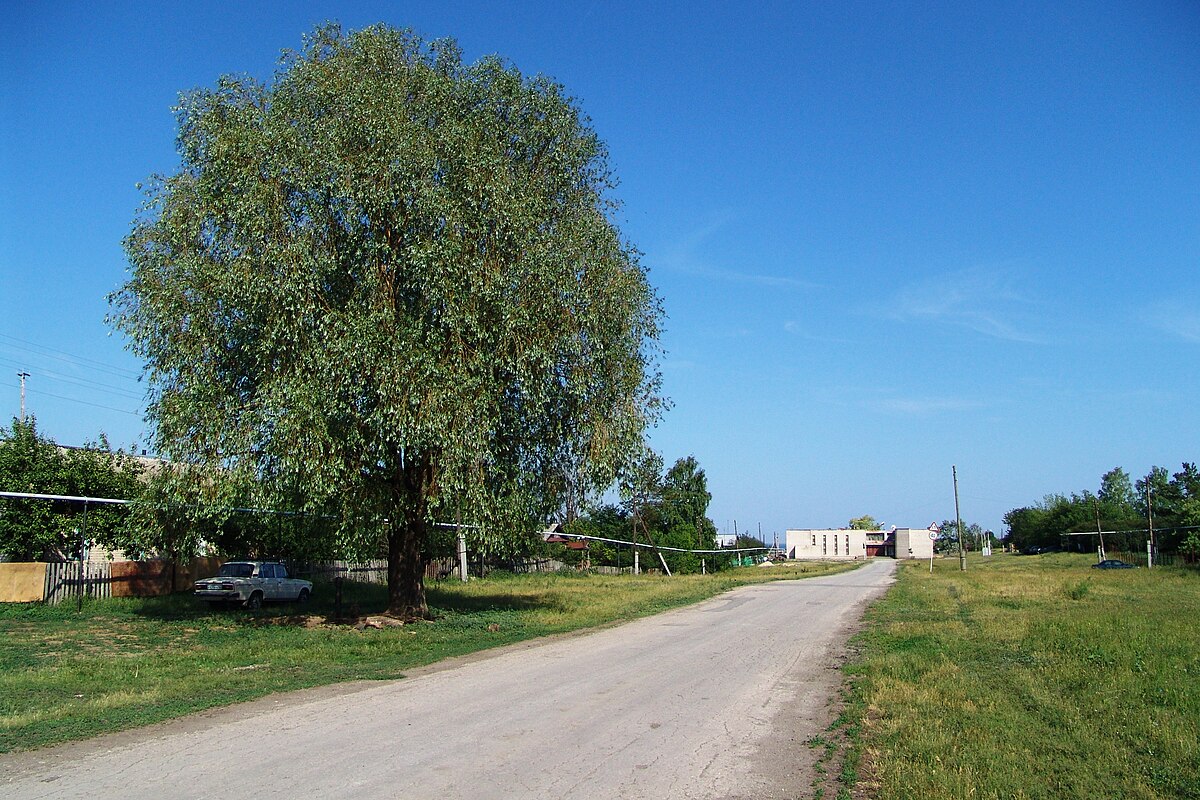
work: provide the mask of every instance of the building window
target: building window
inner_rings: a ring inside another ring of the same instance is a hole
[[[827,535],[822,535],[822,555],[827,555],[827,549],[828,539]]]

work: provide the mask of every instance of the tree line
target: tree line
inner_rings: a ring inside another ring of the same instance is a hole
[[[135,559],[151,557],[187,557],[203,551],[229,555],[313,559],[334,558],[338,551],[334,520],[325,515],[252,508],[250,495],[230,491],[215,480],[204,484],[212,496],[182,496],[175,487],[183,466],[139,457],[123,449],[113,449],[104,433],[80,447],[62,446],[38,430],[35,416],[13,420],[9,427],[0,427],[0,491],[74,498],[98,498],[127,501],[123,504],[23,498],[0,498],[0,555],[12,561],[72,560],[79,557],[81,548],[97,547]]]
[[[711,550],[717,548],[717,528],[706,514],[711,498],[705,473],[694,456],[681,457],[667,472],[660,474],[661,460],[652,455],[648,466],[643,467],[641,480],[623,486],[623,503],[603,503],[567,523],[565,531],[572,534],[682,550]],[[640,558],[642,568],[658,568],[660,553],[672,573],[693,573],[723,567],[730,559],[694,553],[642,548]],[[587,557],[593,565],[628,567],[633,564],[630,546],[593,540],[589,542]],[[759,541],[740,536],[738,546],[751,547],[763,546]],[[579,561],[583,554],[566,550],[559,555],[570,561]]]
[[[130,558],[191,556],[199,552],[319,561],[350,556],[339,539],[340,521],[331,514],[300,514],[286,508],[256,509],[249,506],[252,496],[225,492],[223,506],[201,497],[181,498],[176,492],[178,465],[138,458],[128,451],[112,448],[104,435],[80,448],[63,447],[38,431],[34,416],[0,429],[0,491],[126,500],[126,505],[89,503],[85,521],[83,502],[0,498],[0,553],[13,561],[77,559],[82,544],[121,552]],[[652,454],[639,482],[625,484],[621,503],[600,503],[573,516],[564,527],[567,533],[679,550],[715,550],[718,531],[706,514],[711,498],[705,473],[694,455],[682,458],[663,473],[661,459]],[[593,565],[632,566],[630,546],[591,540],[586,552],[542,543],[536,525],[501,536],[473,537],[472,544],[492,560],[502,564],[536,556],[553,556],[575,566],[585,558]],[[422,560],[453,557],[457,545],[454,527],[432,525]],[[673,573],[700,572],[702,556],[693,553],[659,550]],[[377,557],[385,552],[386,542],[381,528],[372,541],[368,532],[360,533],[368,548],[355,554]],[[649,570],[660,567],[655,549],[641,549],[642,565]],[[729,559],[708,557],[705,566],[710,570],[722,568]],[[738,547],[761,547],[761,541],[739,536]],[[220,482],[210,481],[210,490],[220,491]]]
[[[1104,531],[1106,548],[1117,550],[1138,550],[1145,546],[1152,519],[1158,550],[1166,552],[1200,553],[1200,470],[1193,462],[1185,462],[1179,471],[1172,473],[1164,467],[1154,466],[1147,475],[1134,481],[1123,468],[1117,467],[1105,473],[1096,492],[1086,490],[1068,495],[1051,493],[1035,504],[1012,509],[1004,517],[1011,541],[1018,549],[1032,546],[1061,547],[1065,534]],[[1093,541],[1071,545],[1072,549],[1087,549],[1094,546]]]

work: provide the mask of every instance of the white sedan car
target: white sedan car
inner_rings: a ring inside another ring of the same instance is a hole
[[[283,563],[258,561],[233,561],[222,565],[216,577],[196,581],[194,585],[194,596],[215,605],[237,603],[251,609],[257,609],[265,602],[306,602],[312,594],[312,583],[306,580],[289,578]]]

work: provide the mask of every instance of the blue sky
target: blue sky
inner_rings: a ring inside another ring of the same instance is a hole
[[[0,80],[0,413],[18,414],[17,371],[29,371],[27,404],[43,431],[70,445],[106,432],[116,445],[145,441],[137,363],[105,326],[106,294],[125,280],[121,243],[140,200],[137,182],[175,168],[173,105],[178,93],[231,71],[269,78],[281,49],[299,47],[302,34],[328,18],[354,29],[379,21],[458,39],[469,59],[500,52],[524,72],[550,75],[569,88],[609,146],[623,207],[618,224],[640,249],[667,310],[665,389],[675,403],[652,439],[667,461],[693,453],[707,471],[717,526],[782,533],[787,527],[836,527],[865,512],[889,524],[920,526],[954,515],[950,465],[958,465],[963,518],[999,532],[1004,511],[1055,492],[1097,488],[1102,473],[1119,464],[1135,475],[1200,458],[1200,54],[1200,7],[1193,2],[1119,3],[548,3],[22,3],[4,14]]]

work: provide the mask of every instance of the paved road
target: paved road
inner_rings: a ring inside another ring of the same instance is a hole
[[[878,559],[860,569],[833,576],[745,587],[698,605],[589,634],[510,648],[494,655],[423,670],[403,680],[282,695],[146,729],[0,759],[0,796],[12,800],[37,798],[120,798],[126,800],[185,798],[472,798],[760,798],[808,795],[814,753],[803,743],[827,724],[828,703],[840,682],[837,657],[868,600],[881,595],[892,578],[895,563]]]

